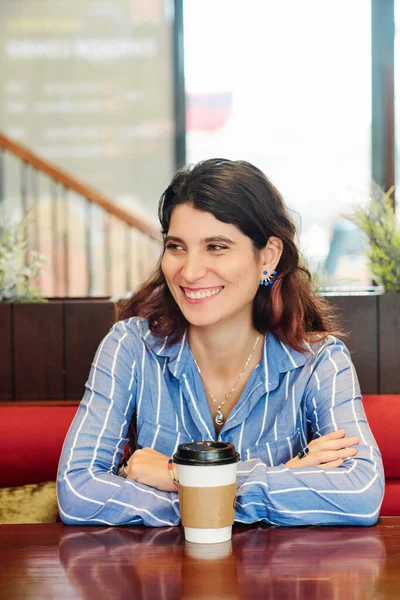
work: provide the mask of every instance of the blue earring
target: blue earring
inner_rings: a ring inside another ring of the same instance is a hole
[[[274,270],[268,277],[268,271],[264,270],[266,271],[263,271],[264,278],[260,280],[260,285],[262,285],[266,286],[271,285],[275,282],[277,273],[278,272]]]

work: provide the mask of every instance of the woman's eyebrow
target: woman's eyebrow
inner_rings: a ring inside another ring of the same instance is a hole
[[[234,245],[236,243],[232,240],[230,240],[230,239],[223,236],[211,236],[213,237],[204,238],[206,239],[202,240],[204,243],[221,242],[222,242]]]
[[[166,236],[164,239],[164,243],[166,243],[170,241],[176,241],[180,243],[184,243],[182,239],[176,236]]]
[[[211,236],[213,237],[208,237],[201,240],[200,241],[205,244],[219,242],[227,243],[233,245],[235,244],[235,242],[223,236]],[[182,239],[177,236],[169,235],[164,239],[164,243],[171,241],[179,242],[179,243],[183,244],[185,243],[183,239]]]

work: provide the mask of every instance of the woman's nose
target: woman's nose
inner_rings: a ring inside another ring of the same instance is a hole
[[[200,257],[194,255],[190,256],[188,255],[185,260],[181,273],[184,278],[187,282],[193,282],[204,277],[207,273],[207,269],[206,266]]]

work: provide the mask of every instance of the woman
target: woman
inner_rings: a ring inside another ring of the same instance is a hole
[[[180,442],[213,438],[234,443],[241,457],[235,520],[248,523],[261,520],[278,525],[337,524],[371,525],[377,521],[383,494],[384,480],[380,454],[365,418],[357,378],[346,346],[333,335],[336,326],[327,304],[312,295],[309,274],[299,263],[294,228],[280,195],[260,170],[246,162],[212,159],[177,173],[160,200],[159,214],[164,240],[163,255],[155,274],[133,297],[119,305],[118,321],[100,345],[92,366],[83,400],[65,442],[59,467],[58,490],[60,514],[65,523],[145,524],[153,526],[174,525],[180,522],[178,497],[167,464]],[[128,436],[132,453],[121,467]]]

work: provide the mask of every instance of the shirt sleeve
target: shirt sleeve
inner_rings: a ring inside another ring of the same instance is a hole
[[[128,333],[126,322],[121,321],[115,325],[101,343],[92,364],[83,399],[65,440],[58,469],[57,488],[59,510],[62,521],[67,524],[104,524],[111,525],[142,524],[152,526],[177,525],[180,520],[177,494],[157,490],[130,479],[124,479],[116,475],[127,439],[128,426],[135,409],[138,384],[137,374],[146,350],[140,338],[138,344],[132,344],[132,333]]]
[[[378,519],[384,491],[384,476],[381,455],[368,425],[364,411],[357,377],[347,349],[342,343],[330,336],[331,341],[314,355],[312,372],[303,398],[305,417],[311,424],[315,438],[339,429],[345,429],[347,436],[357,436],[360,440],[355,458],[347,459],[339,468],[325,469],[317,467],[299,467],[291,470],[283,464],[270,468],[258,459],[244,461],[238,465],[238,491],[236,509],[236,520],[248,523],[260,520],[279,525],[294,526],[315,524],[336,525],[373,525]]]

